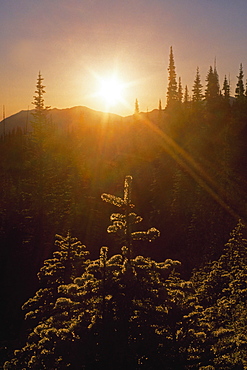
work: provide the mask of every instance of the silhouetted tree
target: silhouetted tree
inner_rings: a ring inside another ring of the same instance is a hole
[[[220,92],[219,85],[219,81],[218,74],[215,67],[213,71],[212,65],[211,67],[210,65],[209,71],[207,75],[206,82],[207,82],[205,94],[205,98],[207,103],[210,104],[214,103],[217,99],[219,96],[219,90]]]
[[[43,139],[42,138],[44,134],[47,129],[47,116],[49,107],[45,106],[44,99],[45,90],[45,86],[43,85],[43,81],[44,79],[41,74],[41,72],[39,72],[37,80],[35,94],[33,97],[34,99],[32,103],[34,106],[34,112],[32,112],[33,119],[31,121],[33,129],[33,133],[34,137],[39,141]]]
[[[160,112],[162,109],[162,104],[161,99],[159,99],[159,103],[158,108]]]
[[[245,98],[245,94],[244,84],[243,80],[244,76],[242,62],[240,65],[239,75],[237,76],[238,82],[237,80],[237,85],[235,91],[235,96],[237,101],[242,102]]]
[[[230,97],[230,85],[228,80],[225,74],[224,83],[223,81],[223,86],[222,91],[223,89],[223,95],[226,101],[229,101]]]
[[[188,104],[190,100],[188,88],[187,84],[185,87],[184,97],[183,101],[185,105],[189,105]]]
[[[181,77],[179,77],[178,88],[178,102],[181,103],[182,103],[183,97],[183,90],[181,81]]]
[[[134,113],[137,114],[139,114],[139,103],[137,98],[135,101],[135,109]]]
[[[202,90],[203,86],[201,83],[201,79],[199,71],[199,67],[197,67],[196,74],[196,75],[192,89],[192,100],[194,103],[198,103],[202,102],[203,98],[203,94]]]
[[[174,59],[172,45],[170,48],[169,62],[168,71],[168,81],[167,100],[167,107],[173,107],[174,103],[176,103],[178,100],[178,90],[176,78],[176,72]]]

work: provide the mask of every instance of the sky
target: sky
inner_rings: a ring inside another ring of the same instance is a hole
[[[4,110],[7,117],[20,111],[33,108],[32,102],[39,70],[44,78],[43,82],[46,87],[45,104],[54,108],[68,108],[79,105],[102,111],[106,110],[124,116],[133,114],[136,99],[138,99],[140,111],[150,111],[157,108],[160,100],[165,108],[167,91],[169,50],[173,48],[177,77],[181,77],[183,87],[188,86],[190,93],[195,77],[198,65],[202,83],[205,88],[205,79],[210,66],[216,60],[221,86],[225,75],[230,79],[232,96],[234,93],[241,62],[247,77],[247,0],[83,0],[0,0],[0,121]],[[101,80],[113,75],[122,81],[122,96],[116,105],[108,106],[99,92]]]

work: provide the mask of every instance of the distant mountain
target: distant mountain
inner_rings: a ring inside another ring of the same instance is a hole
[[[116,114],[102,112],[91,109],[84,106],[77,106],[72,108],[60,109],[54,108],[49,110],[48,116],[54,125],[59,129],[71,129],[82,125],[88,123],[92,125],[105,122],[109,123],[120,124],[127,123],[133,121],[133,115],[123,117]],[[24,132],[32,132],[32,114],[35,110],[22,110],[20,112],[10,116],[1,121],[0,122],[0,135],[1,137],[5,131],[5,135],[6,134],[10,133],[19,128]],[[156,108],[155,110],[145,113],[140,113],[140,117],[147,117],[155,122],[157,120],[159,112]]]
[[[62,109],[58,109],[56,108],[49,110],[48,116],[54,125],[58,128],[70,128],[74,126],[74,125],[83,124],[83,122],[89,122],[92,124],[106,120],[112,122],[118,123],[123,121],[123,117],[110,113],[105,113],[93,110],[83,106],[78,106],[70,108]],[[6,118],[0,122],[0,137],[4,132],[7,134],[18,128],[21,128],[23,132],[28,132],[32,131],[32,113],[34,110],[23,110],[19,112]]]

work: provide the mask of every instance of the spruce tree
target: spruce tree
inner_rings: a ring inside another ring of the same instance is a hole
[[[209,71],[206,78],[206,85],[205,96],[206,106],[209,112],[216,113],[219,107],[220,99],[220,98],[219,77],[215,65],[214,70],[210,65]]]
[[[45,87],[43,83],[44,78],[42,76],[40,70],[39,72],[36,85],[35,95],[33,97],[34,112],[32,112],[33,119],[31,121],[33,129],[33,135],[36,136],[36,137],[38,141],[42,140],[42,136],[45,134],[45,130],[47,130],[47,124],[48,120],[47,116],[49,108],[49,107],[45,105],[44,101]]]
[[[161,99],[159,99],[159,103],[158,107],[159,111],[162,111],[162,104]]]
[[[123,213],[113,213],[110,218],[112,224],[107,228],[108,233],[115,233],[125,247],[129,262],[132,256],[133,252],[133,248],[132,244],[133,240],[147,240],[151,241],[156,238],[159,237],[160,233],[157,229],[153,227],[146,231],[140,231],[136,232],[132,230],[134,224],[136,224],[142,221],[142,217],[138,216],[135,212],[130,212],[134,206],[131,201],[132,185],[132,176],[126,176],[124,183],[124,191],[123,198],[118,197],[110,194],[103,193],[101,197],[103,201],[105,201],[123,209]]]
[[[246,281],[247,267],[247,258],[246,249],[247,241],[243,236],[244,225],[240,221],[237,226],[233,231],[223,253],[218,260],[208,264],[194,275],[193,280],[197,291],[199,302],[204,308],[203,319],[208,326],[209,330],[205,347],[205,356],[204,360],[207,365],[213,365],[215,369],[219,370],[232,369],[245,369],[247,365],[246,358],[247,358],[246,313],[247,285]]]
[[[225,101],[229,102],[230,96],[230,84],[225,74],[224,83],[223,81],[223,86],[222,91],[223,89],[223,94]]]
[[[190,100],[188,88],[187,84],[185,87],[184,97],[183,101],[185,105],[186,106],[187,106]]]
[[[201,79],[199,71],[199,66],[198,68],[197,66],[196,75],[192,89],[192,100],[194,103],[198,103],[202,102],[203,98],[202,88],[203,88],[202,84],[201,83]]]
[[[56,244],[57,249],[53,254],[52,258],[45,260],[38,274],[38,278],[40,283],[40,288],[34,297],[29,299],[23,306],[22,309],[27,312],[25,318],[29,320],[35,320],[35,322],[45,319],[50,313],[58,296],[57,289],[59,285],[69,283],[83,271],[86,259],[89,253],[84,245],[76,238],[71,237],[69,232],[65,238],[56,234],[55,246]]]
[[[135,101],[135,111],[134,112],[136,115],[139,114],[139,103],[137,98]]]
[[[102,199],[118,207],[122,212],[110,215],[112,223],[107,232],[119,232],[123,236],[124,244],[119,253],[108,258],[108,248],[102,246],[98,260],[85,261],[86,252],[77,241],[73,249],[70,237],[59,239],[60,251],[54,253],[53,258],[45,264],[41,271],[49,287],[56,288],[48,299],[36,299],[43,314],[30,332],[26,345],[20,350],[15,351],[13,359],[5,363],[4,369],[51,369],[55,370],[70,369],[161,369],[166,368],[166,370],[199,368],[202,350],[205,339],[204,326],[200,324],[201,310],[197,303],[194,289],[191,282],[182,280],[174,270],[181,262],[168,259],[159,263],[145,256],[130,256],[129,250],[134,240],[150,240],[160,233],[154,228],[144,232],[132,230],[132,226],[141,221],[141,217],[130,211],[133,207],[131,199],[131,176],[126,176],[124,184],[124,198],[104,193]],[[25,307],[31,305],[31,310],[36,315],[33,305],[36,302],[28,302]],[[79,264],[79,270],[73,267],[76,260]],[[44,290],[39,296],[47,297]],[[74,264],[66,268],[68,261]]]
[[[237,85],[235,91],[235,95],[237,102],[242,102],[245,98],[245,94],[244,84],[243,80],[244,76],[242,63],[240,64],[239,75],[237,77],[238,80]]]
[[[168,71],[168,80],[167,99],[167,107],[173,107],[174,105],[178,100],[178,90],[176,78],[176,72],[174,58],[172,46],[170,48],[169,62]]]
[[[183,90],[181,81],[181,77],[179,77],[178,90],[178,101],[181,105],[183,98]]]

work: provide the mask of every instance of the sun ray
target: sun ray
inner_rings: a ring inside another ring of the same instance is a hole
[[[173,139],[144,116],[142,116],[143,123],[150,129],[153,131],[163,150],[167,152],[182,168],[188,172],[193,179],[224,209],[232,216],[237,220],[242,219],[245,223],[246,221],[241,214],[240,216],[235,209],[234,204],[231,204],[226,200],[230,198],[226,190],[215,181],[207,172],[201,165],[198,161],[194,160],[192,156],[176,143]]]

